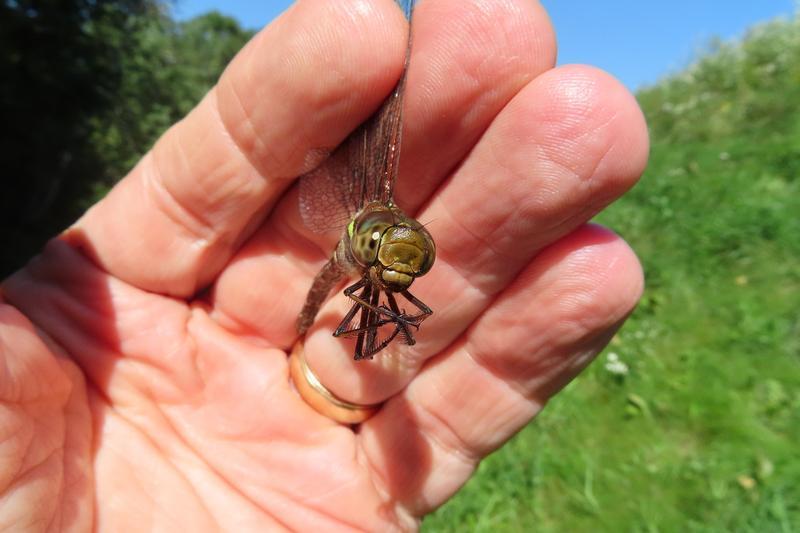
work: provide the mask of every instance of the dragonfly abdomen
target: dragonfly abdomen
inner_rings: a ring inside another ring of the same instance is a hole
[[[298,317],[296,324],[296,328],[299,334],[304,334],[313,323],[319,309],[336,283],[342,279],[346,273],[346,270],[337,257],[338,253],[335,253],[317,274],[307,296],[303,307]],[[338,246],[337,252],[342,247]]]

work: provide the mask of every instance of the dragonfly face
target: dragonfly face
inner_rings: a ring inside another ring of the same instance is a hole
[[[415,220],[406,216],[393,205],[386,205],[375,202],[367,205],[348,227],[350,253],[357,264],[364,269],[374,269],[374,281],[385,290],[400,292],[409,288],[415,278],[423,275],[430,270],[435,260],[435,245],[431,236],[425,228]]]

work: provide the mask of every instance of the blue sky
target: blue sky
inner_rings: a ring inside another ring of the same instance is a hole
[[[684,67],[715,36],[727,39],[742,35],[750,25],[781,15],[790,16],[795,10],[793,0],[650,0],[541,0],[548,9],[559,39],[559,63],[585,63],[601,67],[619,78],[632,90],[657,81],[660,77]],[[291,4],[291,0],[176,0],[174,13],[178,19],[186,19],[213,9],[234,17],[245,27],[260,29]]]

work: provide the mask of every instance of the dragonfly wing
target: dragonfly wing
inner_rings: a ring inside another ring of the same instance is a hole
[[[405,88],[411,49],[411,15],[415,0],[398,0],[398,3],[409,21],[409,31],[404,66],[400,79],[390,95],[370,121],[370,126],[366,133],[366,141],[365,145],[369,147],[372,157],[365,161],[367,170],[368,184],[366,188],[366,201],[378,201],[385,204],[393,201],[393,191],[399,169],[399,160],[402,136],[402,114]]]
[[[366,167],[367,185],[365,189],[365,201],[377,201],[386,204],[392,201],[394,184],[398,174],[402,132],[402,108],[406,74],[405,69],[400,80],[390,96],[371,120],[371,126],[366,132],[365,146],[371,151],[372,156],[366,160]]]
[[[305,224],[313,231],[320,233],[343,228],[366,203],[373,201],[385,203],[392,201],[393,189],[397,177],[401,143],[402,109],[407,68],[411,46],[410,33],[404,69],[400,79],[390,95],[376,113],[354,131],[345,140],[321,165],[300,178],[300,210]],[[398,2],[408,18],[414,5],[413,0],[402,0]]]
[[[301,176],[299,186],[299,205],[304,224],[314,232],[323,233],[334,229],[341,230],[361,207],[359,190],[365,181],[365,171],[364,160],[359,146],[364,144],[365,131],[362,125],[355,131],[326,159],[316,168]]]

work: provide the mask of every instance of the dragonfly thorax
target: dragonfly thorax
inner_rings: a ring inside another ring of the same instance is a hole
[[[348,227],[349,246],[353,259],[361,268],[370,270],[371,278],[387,289],[394,291],[401,291],[407,289],[416,277],[423,275],[429,271],[435,261],[435,246],[432,238],[426,229],[415,220],[407,216],[397,207],[374,203],[364,208],[353,220]]]

